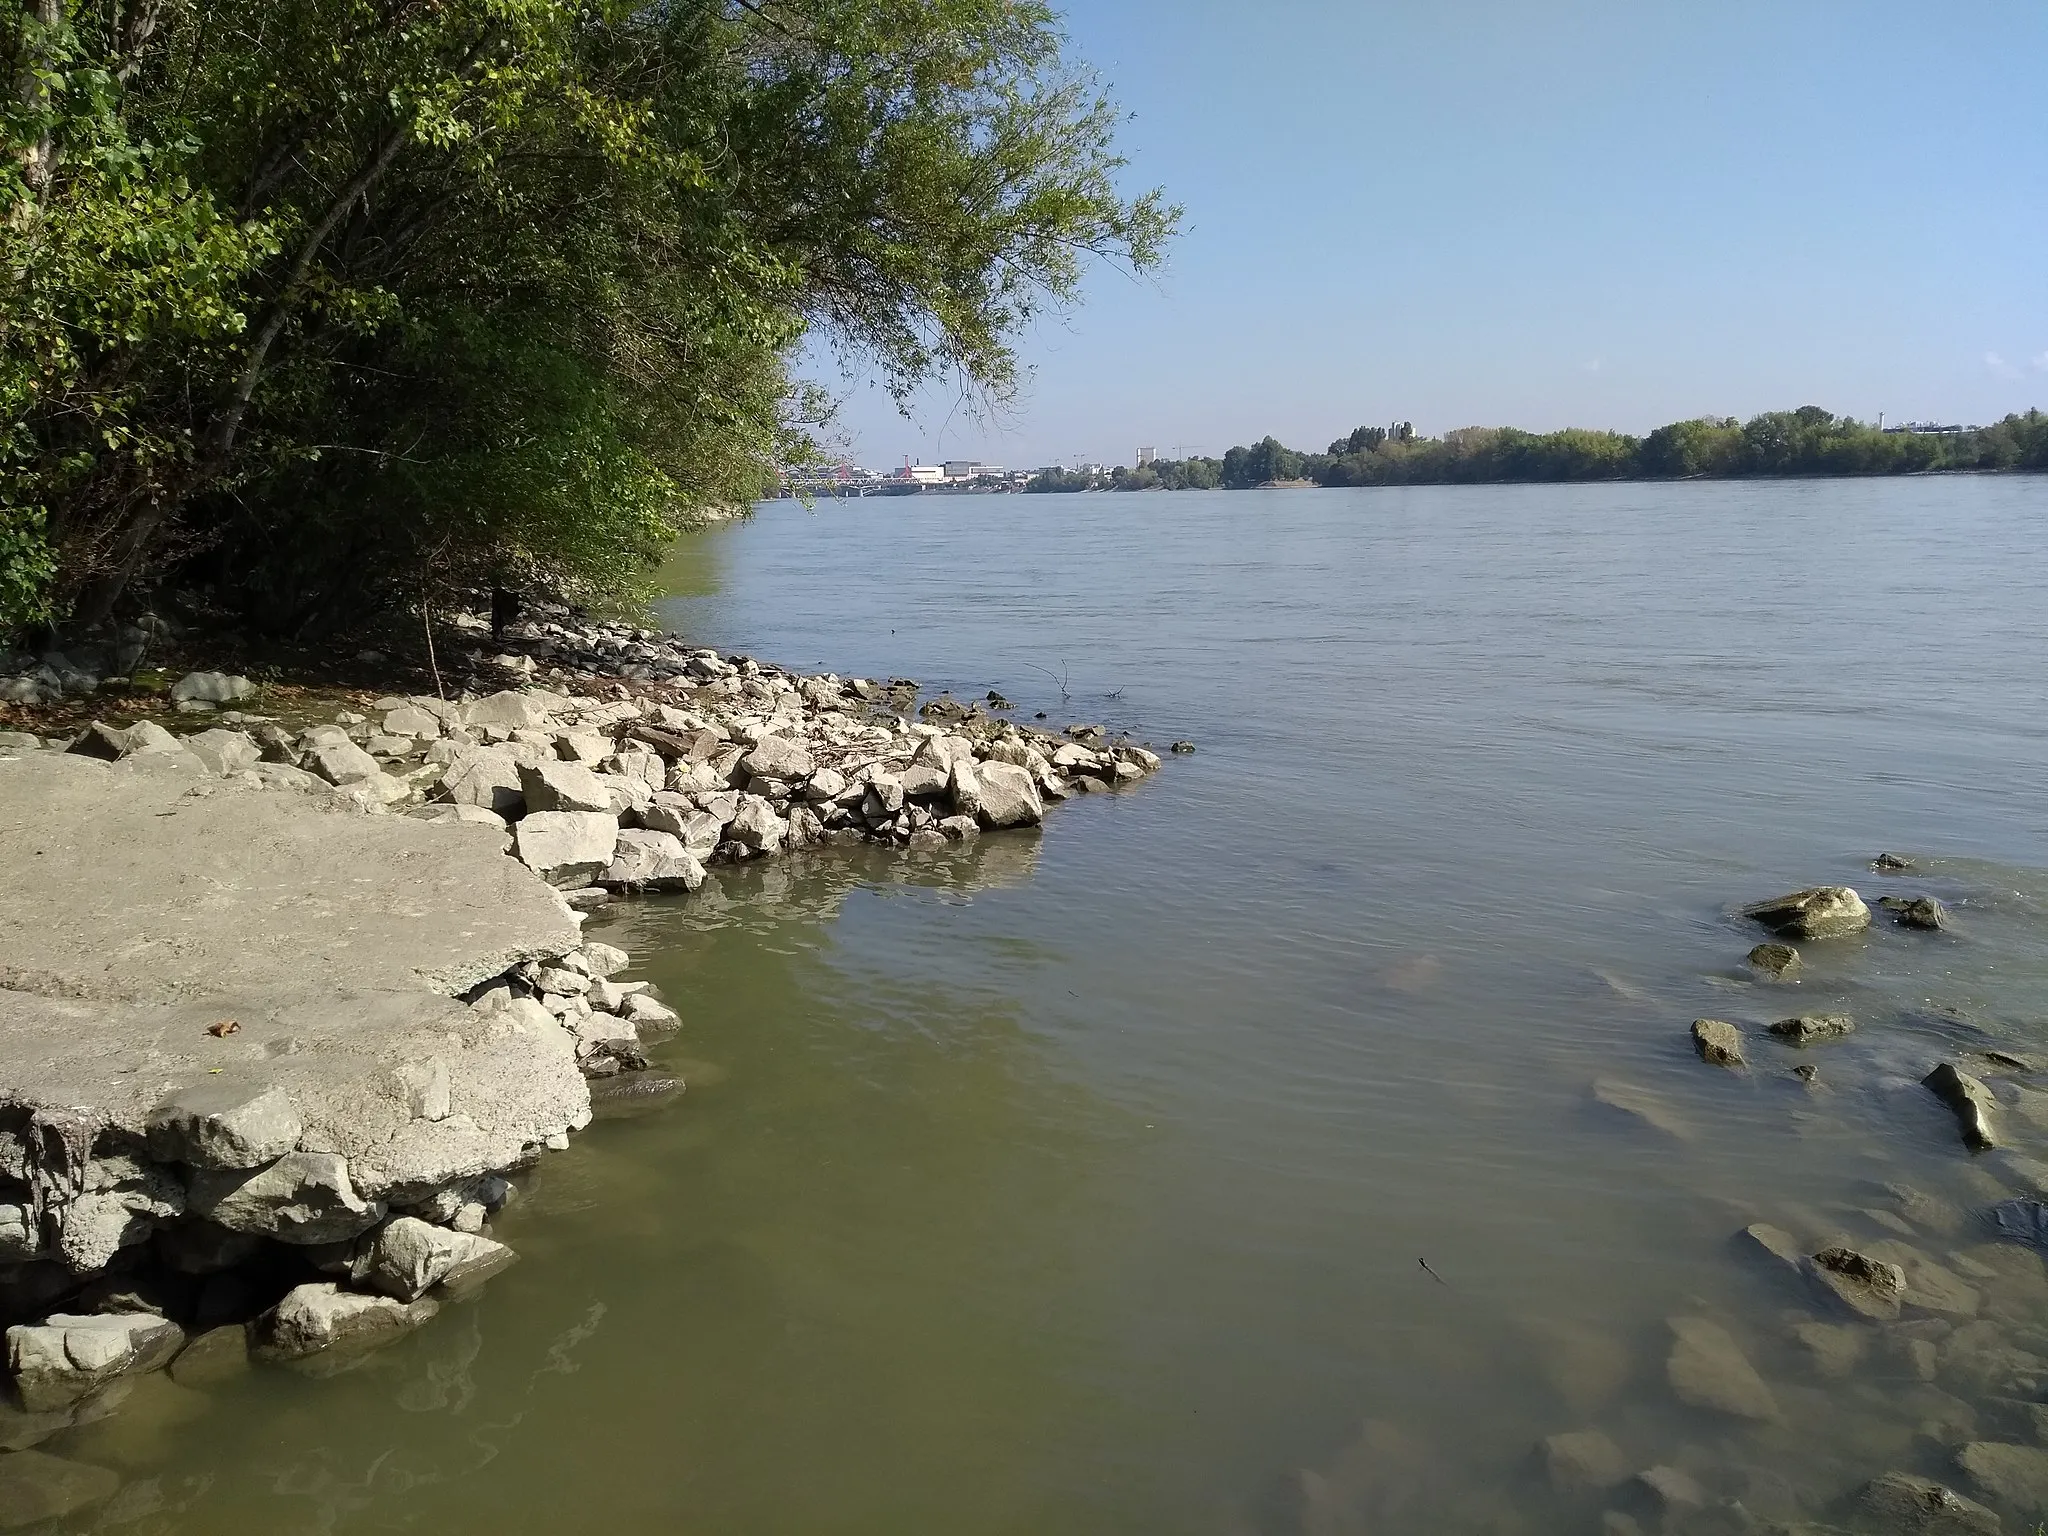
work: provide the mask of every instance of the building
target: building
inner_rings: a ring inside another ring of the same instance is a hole
[[[1146,446],[1137,449],[1136,465],[1141,468],[1152,464],[1158,459],[1155,447]]]
[[[945,461],[943,468],[944,479],[949,482],[971,481],[980,478],[1001,478],[1005,472],[1002,466],[979,461],[963,460]]]
[[[943,466],[935,465],[911,464],[907,462],[896,473],[896,478],[900,481],[906,481],[917,484],[940,484],[945,482],[947,475]]]

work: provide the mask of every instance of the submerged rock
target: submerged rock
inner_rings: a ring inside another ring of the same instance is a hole
[[[1747,962],[1754,971],[1770,980],[1789,980],[1795,978],[1803,968],[1803,960],[1798,950],[1790,945],[1777,942],[1767,942],[1756,945],[1748,954]]]
[[[1596,1103],[1624,1114],[1634,1121],[1678,1140],[1690,1140],[1694,1133],[1690,1124],[1670,1109],[1662,1099],[1648,1090],[1612,1078],[1600,1078],[1593,1085],[1593,1098]]]
[[[1770,1032],[1790,1044],[1801,1047],[1823,1041],[1841,1038],[1853,1032],[1855,1025],[1853,1018],[1845,1014],[1804,1015],[1778,1020],[1768,1026]]]
[[[2048,1450],[2026,1445],[1990,1442],[1977,1442],[1965,1445],[1957,1455],[1957,1463],[1977,1490],[1998,1502],[2026,1512],[2029,1516],[2048,1515]]]
[[[1964,1073],[1951,1063],[1941,1063],[1922,1080],[1923,1084],[1955,1113],[1964,1143],[1974,1149],[1987,1149],[1998,1145],[1991,1111],[1995,1102],[1994,1097],[1981,1081]]]
[[[19,1402],[30,1414],[64,1410],[117,1377],[157,1370],[168,1364],[185,1342],[183,1330],[162,1316],[141,1312],[91,1315],[53,1314],[40,1324],[11,1326],[7,1331],[7,1358]]]
[[[1743,914],[1783,937],[1811,940],[1848,936],[1869,927],[1870,911],[1853,888],[1829,886],[1804,889],[1741,909]]]
[[[1855,1499],[1856,1512],[1873,1522],[1875,1530],[1906,1536],[1997,1536],[2002,1524],[1997,1514],[1939,1483],[1901,1471],[1888,1472],[1866,1484]]]
[[[1893,1321],[1899,1316],[1907,1282],[1903,1268],[1844,1247],[1829,1247],[1812,1256],[1809,1271],[1813,1279],[1845,1309],[1859,1317],[1877,1321]]]
[[[1889,912],[1899,926],[1936,931],[1949,927],[1949,910],[1936,898],[1929,896],[1910,898],[1887,896],[1879,899],[1879,904]]]
[[[1614,1487],[1629,1477],[1630,1463],[1618,1445],[1598,1428],[1547,1436],[1536,1449],[1551,1489],[1562,1496]]]
[[[2011,1240],[2048,1250],[2048,1203],[2032,1198],[2018,1198],[2000,1202],[1992,1206],[1987,1213],[1988,1218],[2000,1235]]]
[[[1911,861],[1894,853],[1882,852],[1871,861],[1870,867],[1873,871],[1887,873],[1913,870],[1915,866]]]
[[[1757,1256],[1764,1257],[1795,1271],[1803,1267],[1806,1258],[1796,1239],[1788,1232],[1771,1224],[1758,1222],[1743,1229],[1736,1237],[1737,1246]]]
[[[1740,1031],[1734,1024],[1723,1020],[1703,1018],[1693,1021],[1690,1032],[1699,1055],[1705,1062],[1737,1069],[1746,1065]]]
[[[107,1500],[120,1488],[120,1477],[108,1469],[29,1450],[0,1456],[0,1529],[11,1529],[61,1518]]]
[[[1667,1361],[1667,1378],[1675,1395],[1687,1405],[1750,1420],[1775,1421],[1781,1416],[1775,1398],[1732,1336],[1723,1327],[1706,1319],[1681,1317],[1668,1320],[1674,1343]]]
[[[427,1297],[407,1303],[385,1296],[345,1292],[330,1281],[297,1286],[253,1326],[256,1343],[253,1353],[257,1358],[272,1361],[291,1361],[333,1350],[353,1354],[385,1345],[429,1320],[438,1310],[438,1303]]]

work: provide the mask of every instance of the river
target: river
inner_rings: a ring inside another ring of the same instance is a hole
[[[712,1532],[766,1536],[1427,1535],[1591,1532],[1610,1507],[1657,1527],[1649,1488],[1553,1494],[1532,1448],[1544,1435],[1599,1429],[1631,1472],[1662,1465],[1765,1518],[1787,1519],[1892,1468],[1964,1486],[1956,1445],[2027,1437],[2026,1383],[1988,1359],[2001,1347],[2048,1356],[2048,1274],[2026,1249],[1988,1243],[1969,1213],[2027,1185],[2027,1164],[1970,1153],[1918,1076],[1957,1050],[2048,1051],[2047,480],[1956,477],[1872,481],[885,499],[771,505],[678,551],[663,619],[703,641],[803,668],[919,681],[1197,749],[1129,791],[1074,800],[1032,832],[926,857],[839,850],[725,873],[695,898],[631,903],[590,930],[623,944],[690,1022],[657,1056],[691,1085],[671,1110],[601,1122],[541,1168],[498,1225],[523,1262],[416,1336],[329,1381],[265,1371],[210,1396],[147,1379],[122,1413],[47,1447],[130,1475],[121,1499],[78,1527],[170,1532]],[[1836,1335],[1803,1282],[1733,1239],[1755,1220],[1819,1241],[1901,1242],[1969,1284],[1974,1307]],[[1811,946],[1797,987],[1754,982],[1738,904],[1823,881],[1949,902],[1953,933],[1896,929]],[[1679,1402],[1666,1375],[1671,1317],[1710,1319],[1755,1363],[1782,1421],[1754,1423]],[[1699,1062],[1685,1031],[1706,1014],[1741,1024],[1753,1067],[1740,1075]],[[1840,1011],[1859,1021],[1849,1039],[1795,1053],[1761,1028],[1784,1014]],[[1651,1097],[1665,1130],[1594,1101],[1597,1078]],[[2048,1159],[2048,1127],[2008,1109],[1999,1122],[2017,1151]],[[1880,849],[1913,858],[1913,874],[1872,874]],[[1740,1528],[1712,1507],[1686,1530]],[[2043,1513],[2007,1500],[2007,1530]]]

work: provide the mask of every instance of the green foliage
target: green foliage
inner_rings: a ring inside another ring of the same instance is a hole
[[[1967,433],[1883,430],[1809,406],[1790,412],[1764,413],[1743,424],[1729,419],[1688,420],[1660,427],[1643,438],[1578,428],[1537,435],[1510,428],[1461,428],[1433,440],[1366,427],[1332,443],[1328,455],[1301,455],[1269,438],[1250,448],[1234,447],[1224,458],[1223,484],[1237,488],[1302,474],[1328,486],[1440,483],[1564,482],[1709,477],[1891,474],[1932,471],[2007,469],[2048,470],[2048,418],[2034,410]]]
[[[787,363],[808,331],[877,366],[899,397],[937,373],[997,397],[1015,384],[1011,338],[1044,308],[1073,302],[1090,259],[1153,266],[1177,218],[1157,194],[1120,195],[1112,109],[1090,78],[1063,58],[1053,13],[1033,0],[810,0],[805,6],[605,0],[101,0],[53,30],[17,17],[4,39],[15,77],[40,82],[8,107],[0,326],[0,507],[2,620],[51,606],[93,614],[131,579],[181,563],[267,623],[296,626],[479,575],[596,590],[626,588],[667,540],[713,508],[751,502],[778,470],[811,457],[823,397],[792,384]]]

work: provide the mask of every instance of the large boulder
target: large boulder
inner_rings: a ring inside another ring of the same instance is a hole
[[[344,737],[327,736],[314,741],[303,754],[302,763],[304,767],[329,783],[339,786],[360,783],[376,783],[384,777],[382,767],[370,753]]]
[[[1744,908],[1742,913],[1781,937],[1810,940],[1847,936],[1869,927],[1870,911],[1853,888],[1829,886],[1801,890]]]
[[[443,723],[438,715],[418,705],[407,703],[385,711],[382,722],[383,733],[396,737],[408,737],[426,740],[438,739],[443,733]]]
[[[171,688],[170,695],[174,701],[184,702],[189,701],[216,704],[238,702],[253,695],[256,690],[255,684],[246,677],[215,672],[191,672],[180,678]]]
[[[559,887],[572,888],[588,884],[611,863],[620,830],[615,819],[605,811],[552,811],[529,814],[516,825],[515,841],[518,857],[544,879]]]
[[[1734,1068],[1746,1065],[1739,1028],[1728,1021],[1703,1018],[1694,1021],[1690,1032],[1700,1057],[1709,1063]]]
[[[525,806],[518,762],[510,753],[498,748],[459,747],[455,751],[441,773],[441,794],[455,804],[476,806],[506,817],[517,816]]]
[[[1031,772],[1024,767],[992,761],[981,764],[976,773],[979,783],[979,817],[983,824],[995,828],[1037,824],[1043,818],[1043,803]]]
[[[2031,1519],[2048,1515],[2048,1449],[2022,1444],[1991,1442],[1967,1443],[1957,1455],[1957,1462],[1978,1491],[1999,1503],[2025,1512]]]
[[[799,745],[783,737],[771,734],[761,737],[754,747],[742,757],[741,765],[750,777],[775,779],[789,781],[807,778],[815,767],[811,753]]]
[[[6,1330],[8,1364],[22,1408],[32,1413],[49,1413],[67,1408],[117,1377],[154,1371],[167,1365],[184,1343],[184,1333],[174,1322],[149,1312],[84,1315],[54,1314],[39,1324],[16,1325]]]
[[[208,1170],[252,1169],[275,1161],[294,1149],[304,1126],[288,1095],[274,1088],[262,1088],[209,1077],[174,1091],[150,1113],[145,1125],[151,1156],[163,1162],[180,1162]]]
[[[529,812],[613,812],[612,796],[590,769],[578,763],[550,758],[535,764],[522,764],[518,770],[522,795]]]
[[[703,884],[706,877],[702,865],[676,836],[665,832],[629,829],[619,832],[612,860],[596,878],[596,883],[615,889],[663,891],[693,891]]]
[[[509,729],[542,727],[548,720],[548,711],[540,701],[526,694],[509,690],[495,693],[465,706],[463,710],[463,723],[472,726],[490,725]]]
[[[438,1310],[438,1302],[425,1297],[406,1303],[383,1295],[367,1295],[342,1290],[331,1282],[300,1284],[254,1324],[254,1357],[272,1361],[292,1361],[331,1351],[353,1354],[386,1345],[430,1319]]]
[[[261,749],[251,736],[242,731],[213,728],[183,738],[183,747],[199,758],[210,771],[223,776],[252,768],[261,758]]]
[[[767,800],[757,795],[743,795],[736,813],[725,829],[727,838],[759,853],[774,853],[781,849],[786,826]]]
[[[477,1234],[456,1232],[413,1217],[396,1217],[376,1234],[362,1282],[372,1289],[402,1302],[412,1302],[438,1285],[475,1285],[513,1263],[517,1255],[510,1248]]]
[[[311,1245],[350,1240],[375,1225],[385,1213],[382,1204],[361,1199],[352,1186],[345,1158],[331,1153],[293,1152],[254,1172],[235,1171],[195,1172],[190,1182],[189,1207],[194,1214],[208,1218],[229,1231],[268,1236],[289,1244]]]

